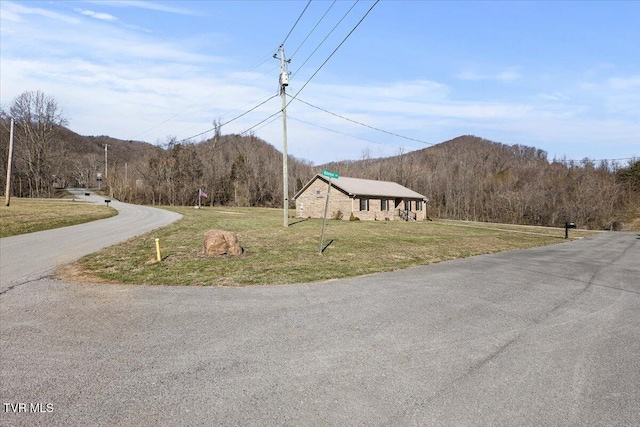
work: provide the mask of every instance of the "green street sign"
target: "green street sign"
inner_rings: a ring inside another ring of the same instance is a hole
[[[321,175],[332,178],[337,179],[339,178],[339,174],[338,173],[327,170],[323,170]]]

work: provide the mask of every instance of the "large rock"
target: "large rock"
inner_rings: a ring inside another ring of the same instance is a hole
[[[203,253],[206,255],[232,255],[234,256],[242,254],[243,250],[238,241],[237,235],[232,232],[212,229],[207,231],[204,235],[203,246]]]

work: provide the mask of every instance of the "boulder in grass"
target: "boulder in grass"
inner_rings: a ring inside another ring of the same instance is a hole
[[[232,232],[212,229],[205,232],[203,243],[203,252],[205,255],[214,256],[229,255],[236,256],[242,254],[243,250],[238,241],[237,235]]]

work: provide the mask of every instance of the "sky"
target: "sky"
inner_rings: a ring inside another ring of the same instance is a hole
[[[14,98],[27,91],[40,90],[55,99],[69,121],[69,128],[82,135],[107,135],[115,138],[163,144],[172,138],[197,142],[213,136],[213,120],[223,123],[222,134],[252,133],[283,151],[282,99],[279,95],[279,45],[283,45],[290,80],[287,89],[287,153],[318,165],[332,161],[384,157],[417,150],[463,135],[473,135],[501,143],[529,145],[547,151],[549,159],[626,159],[640,156],[640,1],[493,2],[459,1],[310,1],[0,1],[0,105],[8,110]]]

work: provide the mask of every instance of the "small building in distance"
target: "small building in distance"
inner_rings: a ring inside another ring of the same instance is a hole
[[[331,180],[332,188],[330,195],[327,213],[327,218],[336,218],[341,216],[343,220],[349,220],[351,215],[362,220],[426,220],[426,204],[428,200],[425,196],[394,182],[363,179],[339,176],[341,177]],[[323,218],[329,178],[317,174],[294,196],[296,207],[296,215],[300,218]]]

